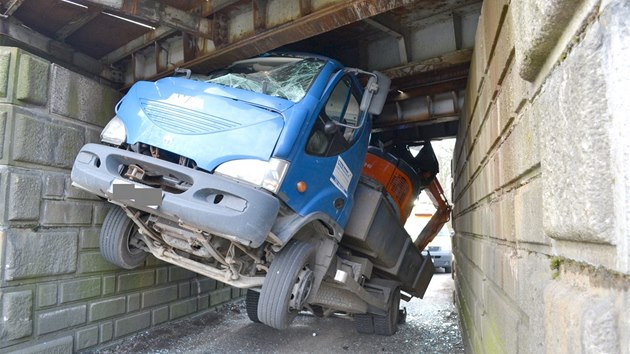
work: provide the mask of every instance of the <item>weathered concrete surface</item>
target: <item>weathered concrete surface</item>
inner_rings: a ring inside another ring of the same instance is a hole
[[[241,292],[225,287],[217,282],[149,258],[143,268],[133,271],[124,271],[105,261],[98,251],[100,226],[110,206],[91,195],[71,187],[69,175],[74,158],[84,142],[97,142],[100,130],[112,116],[119,93],[86,78],[16,48],[0,47],[0,352],[55,352],[64,353],[93,347],[164,322],[196,313],[241,296]]]
[[[218,311],[212,311],[194,318],[171,324],[167,324],[131,337],[109,346],[98,348],[95,352],[104,353],[170,353],[174,352],[191,353],[250,353],[254,352],[275,353],[373,353],[377,352],[398,353],[463,353],[463,346],[457,324],[457,315],[453,303],[453,282],[449,274],[441,273],[435,274],[424,299],[414,299],[408,303],[402,302],[402,306],[406,307],[408,312],[407,323],[400,326],[398,332],[394,336],[388,337],[358,334],[351,319],[339,317],[333,318],[316,318],[309,314],[299,315],[288,330],[279,331],[263,325],[253,323],[247,318],[244,301],[240,300]]]
[[[463,117],[454,155],[455,177],[453,189],[457,296],[466,348],[472,352],[558,352],[613,353],[630,351],[630,317],[628,311],[630,280],[630,221],[630,124],[628,120],[630,81],[630,66],[626,63],[630,53],[630,3],[620,0],[595,1],[583,0],[512,2],[484,1],[478,28]]]
[[[575,14],[576,10],[585,0],[572,0],[556,1],[535,0],[531,1],[518,1],[513,4],[515,9],[513,13],[517,19],[519,35],[515,37],[515,43],[518,48],[516,58],[521,76],[528,81],[534,80],[569,23]]]

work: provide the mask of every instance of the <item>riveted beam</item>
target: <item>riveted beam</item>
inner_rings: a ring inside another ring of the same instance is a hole
[[[131,54],[148,46],[153,45],[154,42],[173,35],[178,31],[168,26],[160,26],[153,30],[129,42],[123,46],[109,53],[101,58],[102,63],[111,64],[131,55]],[[200,14],[199,16],[204,18],[214,14],[236,3],[241,0],[211,0],[202,2],[202,4],[193,10]],[[215,22],[223,20],[225,23],[225,16],[215,16],[222,19],[215,18],[212,31],[213,41],[223,34],[216,31],[223,31],[227,38],[227,25],[221,26]]]
[[[300,12],[301,16],[305,16],[311,13],[312,11],[311,0],[299,0],[299,2]]]
[[[86,0],[86,2],[101,6],[106,9],[144,20],[153,23],[158,23],[205,38],[212,39],[212,22],[206,18],[204,18],[174,7],[168,6],[156,1],[146,0]]]
[[[99,6],[90,6],[86,12],[72,19],[65,25],[55,32],[54,38],[59,41],[64,41],[68,37],[91,21],[96,17],[102,12],[103,8]]]
[[[435,57],[384,70],[383,72],[394,81],[399,78],[406,78],[405,80],[414,75],[434,71],[440,69],[447,69],[456,66],[462,66],[467,68],[467,64],[470,63],[472,56],[472,49],[462,49]],[[414,80],[412,78],[408,80]]]
[[[404,35],[381,23],[375,20],[367,18],[363,21],[368,24],[374,28],[387,34],[392,37],[397,41],[399,52],[399,56],[401,64],[408,64],[408,54],[406,46],[405,39]]]
[[[182,56],[171,53],[173,60],[169,60],[168,70],[155,70],[155,66],[134,67],[136,75],[124,75],[127,79],[125,87],[129,86],[136,79],[155,80],[170,74],[175,67],[186,67],[198,72],[206,72],[226,65],[236,60],[251,57],[291,43],[299,41],[391,10],[396,8],[414,3],[419,0],[393,0],[389,1],[367,0],[359,0],[345,1],[340,0],[325,7],[313,8],[307,16],[287,17],[284,23],[277,24],[272,28],[254,29],[255,22],[253,16],[250,21],[251,31],[241,37],[228,37],[228,26],[233,19],[229,16],[239,16],[242,12],[236,14],[225,11],[215,13],[213,17],[214,27],[212,41],[195,41],[195,57],[191,60],[182,60]],[[128,74],[134,65],[146,63],[143,58],[155,56],[148,48],[130,53],[118,62],[112,63],[117,67],[126,68]],[[128,58],[131,56],[137,58],[130,67]],[[251,1],[249,11],[253,11]],[[242,22],[241,25],[248,26]]]
[[[24,25],[18,20],[13,17],[0,18],[0,45],[9,46],[17,46],[49,60],[63,65],[88,77],[101,77],[101,82],[112,85],[112,82],[121,80],[119,73],[112,70],[97,60],[77,51],[65,44],[45,36]]]
[[[3,1],[4,4],[5,2],[5,7],[4,5],[5,11],[0,16],[1,17],[6,17],[4,18],[11,16],[22,4],[25,0],[13,0],[9,1]]]
[[[206,54],[201,55],[194,59],[181,65],[203,72],[228,64],[239,59],[251,57],[290,43],[296,42],[344,26],[348,24],[368,18],[415,2],[415,0],[393,0],[389,1],[369,0],[355,0],[353,1],[343,1],[336,4],[313,11],[309,14],[273,28],[229,44]],[[156,74],[153,78],[157,78],[167,75],[170,71]]]
[[[463,40],[462,35],[463,35],[462,26],[462,18],[460,14],[456,12],[452,12],[452,18],[454,34],[456,48],[457,50],[462,49],[462,44]]]
[[[252,8],[254,28],[255,32],[260,32],[264,30],[266,26],[267,11],[266,6],[267,0],[252,0]]]

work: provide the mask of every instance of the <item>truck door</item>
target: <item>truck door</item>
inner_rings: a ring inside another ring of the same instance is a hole
[[[332,78],[331,83],[325,91],[319,107],[313,112],[316,116],[307,139],[302,156],[298,158],[301,172],[300,180],[306,182],[308,188],[299,199],[303,200],[304,204],[300,211],[300,215],[306,215],[316,211],[323,211],[344,227],[348,219],[352,206],[352,196],[355,190],[364,160],[367,147],[368,136],[367,132],[370,128],[370,123],[368,117],[362,127],[358,127],[361,117],[359,109],[360,93],[356,80],[353,75],[340,72]],[[344,126],[329,123],[326,130],[326,123],[332,121],[346,125]]]

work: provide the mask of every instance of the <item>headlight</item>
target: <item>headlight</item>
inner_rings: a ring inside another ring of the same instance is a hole
[[[254,160],[235,160],[224,163],[217,167],[214,172],[240,180],[262,187],[274,193],[277,193],[282,183],[284,177],[289,166],[289,162],[282,160],[273,158],[268,161]]]
[[[100,137],[102,142],[103,142],[118,146],[126,141],[126,129],[122,120],[115,115],[105,127],[101,133]]]

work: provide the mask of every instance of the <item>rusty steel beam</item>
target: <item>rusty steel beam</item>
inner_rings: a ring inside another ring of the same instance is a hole
[[[168,6],[156,1],[146,0],[85,0],[83,1],[101,6],[109,10],[114,11],[133,17],[145,20],[154,23],[158,23],[205,38],[212,39],[212,22],[207,19],[174,7]]]
[[[407,51],[405,38],[403,34],[375,20],[371,19],[365,19],[364,22],[376,29],[387,34],[396,40],[398,45],[399,51],[400,63],[403,65],[408,63],[408,51]]]
[[[25,0],[14,0],[10,1],[3,1],[4,4],[5,2],[5,12],[2,14],[0,16],[1,17],[5,18],[11,16],[22,4]]]
[[[66,24],[61,28],[54,33],[54,38],[59,41],[63,41],[69,36],[90,22],[102,12],[103,8],[99,6],[90,6],[87,11],[83,14],[72,19]]]
[[[417,62],[410,63],[405,65],[384,70],[383,72],[394,81],[398,78],[405,78],[414,75],[434,71],[440,69],[446,69],[461,65],[466,65],[471,62],[472,54],[472,49],[463,49],[441,55],[437,57],[431,58]]]
[[[303,16],[305,16],[311,13],[312,11],[311,0],[299,0],[300,11],[300,15]]]
[[[47,37],[39,33],[24,25],[14,17],[0,18],[0,45],[11,46],[16,46],[31,52],[53,62],[60,63],[67,67],[88,77],[101,77],[101,81],[110,85],[117,80],[113,77],[118,74],[97,60],[90,57],[75,50],[66,44]]]
[[[413,74],[405,77],[400,77],[393,80],[392,79],[391,90],[397,90],[408,91],[420,87],[432,86],[443,83],[455,81],[461,79],[466,80],[468,76],[470,63],[465,61],[465,63],[454,65],[449,67],[445,67],[425,72]]]
[[[252,8],[254,29],[256,32],[260,32],[264,30],[266,26],[267,11],[266,7],[267,1],[265,0],[252,0]]]
[[[415,145],[423,141],[447,138],[455,138],[459,127],[459,121],[457,116],[444,116],[428,121],[412,123],[399,126],[393,126],[378,128],[373,128],[372,133],[377,139],[384,142],[395,140],[401,144]]]
[[[455,46],[457,50],[458,50],[462,49],[463,37],[462,39],[463,34],[462,27],[462,18],[460,14],[454,11],[452,13],[453,31],[454,29]]]
[[[264,31],[200,56],[188,62],[179,65],[203,72],[226,65],[236,60],[261,54],[287,44],[299,41],[391,10],[406,5],[416,2],[416,0],[392,0],[388,1],[372,0],[355,0],[343,2],[313,11],[309,14],[279,26]],[[159,73],[148,79],[156,79],[169,74],[171,70]]]
[[[112,64],[130,55],[135,52],[151,45],[156,41],[157,41],[174,34],[179,30],[166,26],[160,26],[153,30],[129,42],[123,46],[109,53],[101,58],[102,63]],[[200,17],[207,17],[216,13],[221,10],[234,4],[241,0],[210,0],[204,2],[193,10],[198,12]],[[216,23],[212,31],[214,35],[217,35],[216,31],[217,29]]]
[[[465,90],[467,82],[467,77],[460,77],[452,80],[436,83],[423,85],[415,87],[399,92],[395,91],[391,92],[387,100],[389,102],[397,102],[407,100],[407,99],[422,96],[429,96],[449,92],[458,92],[462,90]]]

